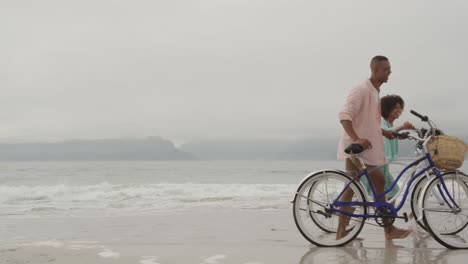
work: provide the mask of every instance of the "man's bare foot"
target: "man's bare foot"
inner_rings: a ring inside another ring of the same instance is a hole
[[[346,229],[349,224],[350,220],[351,217],[343,214],[340,214],[339,216],[337,233],[336,234],[336,240],[337,240],[341,239],[347,235]],[[351,207],[340,207],[339,209],[347,212],[353,214],[356,209],[357,208]]]
[[[336,240],[342,239],[342,238],[346,236],[346,228],[349,222],[348,216],[341,214],[339,216],[338,222],[338,226],[336,236]]]
[[[397,228],[393,226],[392,226],[385,228],[385,237],[387,240],[398,239],[402,239],[407,237],[412,231],[413,230],[409,230]]]
[[[339,240],[345,237],[346,235],[346,227],[344,225],[340,224],[339,224],[336,235],[336,240]]]

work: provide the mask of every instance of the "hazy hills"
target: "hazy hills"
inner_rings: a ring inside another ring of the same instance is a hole
[[[297,140],[208,140],[189,142],[178,148],[171,141],[158,137],[150,137],[138,139],[108,139],[86,140],[76,140],[53,143],[32,143],[10,144],[0,144],[0,160],[7,161],[23,161],[36,160],[40,161],[89,160],[210,160],[335,160],[338,138],[313,138]],[[413,142],[406,140],[400,142],[400,157],[414,157],[414,151]]]
[[[110,139],[88,140],[77,140],[54,143],[33,143],[11,144],[0,144],[0,160],[191,160],[196,158],[192,155],[187,153],[176,148],[172,142],[158,137],[151,137],[142,139]]]

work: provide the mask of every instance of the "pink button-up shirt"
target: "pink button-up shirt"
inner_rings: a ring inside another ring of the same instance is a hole
[[[343,107],[339,114],[339,120],[348,120],[352,121],[353,127],[359,138],[363,139],[367,139],[372,143],[372,148],[365,151],[359,155],[363,160],[365,164],[378,166],[386,164],[382,132],[381,127],[381,112],[379,92],[368,79],[367,80],[350,90],[349,94]],[[342,129],[341,136],[338,147],[338,160],[344,160],[348,155],[343,151],[347,146],[353,143],[349,135]]]

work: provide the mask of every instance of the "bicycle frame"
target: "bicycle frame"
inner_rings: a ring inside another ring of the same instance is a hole
[[[444,202],[451,208],[459,208],[453,198],[450,194],[444,181],[441,173],[435,166],[429,154],[426,151],[424,156],[411,163],[402,170],[399,175],[394,181],[388,190],[378,196],[372,183],[370,185],[374,199],[374,202],[343,202],[339,200],[352,183],[364,176],[366,177],[369,183],[371,183],[368,169],[364,167],[364,170],[351,180],[348,183],[331,205],[331,211],[353,217],[362,217],[367,218],[374,217],[377,215],[365,214],[356,214],[337,209],[336,207],[354,206],[358,206],[360,205],[377,207],[384,206],[391,208],[394,216],[396,216],[398,211],[402,208],[410,191],[411,186],[416,179],[431,169],[440,180],[443,186],[438,186],[439,192]],[[427,165],[417,173],[413,174],[410,180],[406,185],[402,200],[400,202],[397,207],[393,207],[390,203],[378,201],[395,187],[397,183],[407,170],[419,164],[424,161],[427,161]]]

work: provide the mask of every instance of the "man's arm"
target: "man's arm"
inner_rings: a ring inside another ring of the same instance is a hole
[[[351,138],[354,143],[362,145],[364,149],[368,149],[373,147],[372,146],[369,140],[365,139],[360,139],[354,129],[351,120],[342,120],[340,121],[345,131]]]
[[[342,120],[340,121],[345,131],[350,137],[353,141],[357,141],[359,138],[353,127],[352,122],[351,120]]]
[[[357,116],[361,109],[362,102],[366,95],[365,89],[354,88],[350,92],[347,97],[346,101],[343,108],[339,114],[339,119],[345,131],[350,137],[354,143],[362,145],[365,149],[372,148],[371,143],[366,139],[360,139],[353,127],[352,120]]]

